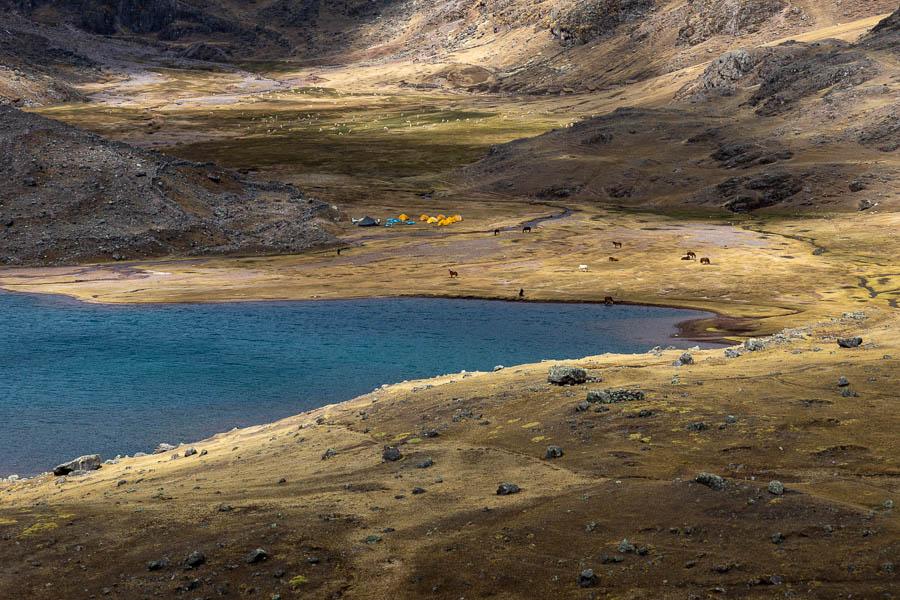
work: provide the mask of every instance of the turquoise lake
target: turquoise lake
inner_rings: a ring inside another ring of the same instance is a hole
[[[710,313],[653,307],[434,299],[371,299],[338,301],[112,306],[90,305],[59,297],[0,292],[0,476],[27,476],[52,469],[58,463],[83,454],[99,452],[103,459],[152,449],[160,442],[174,443],[196,441],[230,428],[268,422],[372,391],[382,384],[468,370],[489,370],[498,364],[509,365],[598,354],[644,352],[655,345],[692,346],[696,343],[671,337],[678,322],[706,316]]]

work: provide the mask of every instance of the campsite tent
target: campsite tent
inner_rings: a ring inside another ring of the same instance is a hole
[[[432,224],[437,223],[438,221],[438,219],[434,217],[431,217],[427,219],[427,223]]]
[[[429,217],[425,214],[423,213],[418,220],[427,222]]]
[[[399,220],[404,222],[409,220],[410,219],[408,215],[406,213],[402,213],[398,218]]]
[[[368,216],[364,217],[364,218],[357,222],[357,225],[363,227],[369,227],[377,225],[376,220]]]

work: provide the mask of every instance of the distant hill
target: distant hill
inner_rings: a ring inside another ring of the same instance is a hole
[[[0,154],[6,158],[0,165],[0,260],[8,265],[65,264],[158,257],[171,255],[293,253],[335,241],[319,224],[333,216],[328,205],[305,197],[294,187],[282,184],[253,182],[210,164],[196,164],[100,138],[55,121],[7,107],[0,107]]]

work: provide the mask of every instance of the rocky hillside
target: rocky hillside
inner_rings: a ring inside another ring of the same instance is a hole
[[[900,183],[900,170],[894,156],[900,145],[897,108],[900,97],[900,72],[895,65],[900,9],[855,44],[831,39],[812,43],[788,42],[773,46],[730,51],[712,60],[700,75],[680,89],[666,108],[625,108],[538,136],[491,148],[490,155],[460,173],[463,184],[482,191],[547,198],[562,197],[642,207],[688,206],[700,209],[722,208],[739,213],[765,208],[789,210],[860,209],[896,206]]]
[[[328,205],[302,196],[296,188],[282,184],[254,182],[210,164],[197,164],[103,139],[54,121],[7,107],[0,107],[0,155],[10,158],[0,165],[0,254],[6,264],[64,264],[181,255],[252,253],[290,253],[333,242],[333,238],[322,230],[318,223],[333,216]]]

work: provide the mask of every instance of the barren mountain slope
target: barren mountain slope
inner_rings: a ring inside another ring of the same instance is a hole
[[[810,43],[788,42],[775,46],[728,52],[713,60],[699,76],[679,89],[677,79],[661,78],[647,97],[645,108],[625,108],[538,136],[494,147],[487,158],[461,171],[460,181],[471,189],[544,198],[565,197],[644,207],[725,208],[739,213],[767,207],[790,210],[895,207],[900,189],[900,164],[896,152],[900,144],[897,107],[900,96],[900,69],[896,52],[898,37],[896,23],[898,11],[859,43],[849,44],[836,39]],[[676,98],[662,107],[654,99],[670,94]]]
[[[317,217],[328,217],[330,209],[325,204],[302,197],[297,189],[284,184],[251,182],[211,164],[196,164],[100,138],[54,121],[6,107],[0,107],[0,155],[8,158],[0,166],[0,254],[6,264],[66,264],[159,256],[240,253],[289,253],[332,242],[333,238],[316,224]]]

